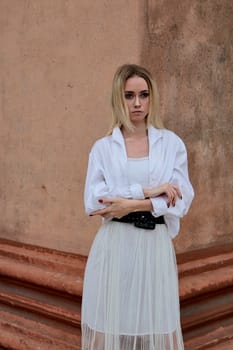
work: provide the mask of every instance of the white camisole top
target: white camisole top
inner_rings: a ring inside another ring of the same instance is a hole
[[[142,188],[148,188],[149,184],[149,159],[148,157],[145,157],[141,158],[128,158],[128,176],[130,185],[133,184],[137,183],[142,185]]]

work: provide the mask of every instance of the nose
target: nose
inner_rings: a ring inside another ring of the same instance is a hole
[[[134,103],[134,107],[140,107],[141,105],[140,97],[137,95],[135,97]]]

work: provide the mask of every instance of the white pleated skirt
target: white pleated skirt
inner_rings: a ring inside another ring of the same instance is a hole
[[[167,231],[166,225],[156,225],[155,230],[145,230],[130,224],[115,222],[108,222],[103,224],[98,232],[91,248],[85,272],[82,307],[82,350],[184,350],[180,322],[178,282],[176,260],[173,245]]]

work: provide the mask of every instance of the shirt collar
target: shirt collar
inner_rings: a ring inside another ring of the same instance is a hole
[[[158,129],[154,127],[151,125],[149,125],[148,128],[148,133],[149,139],[151,144],[154,144],[159,139],[163,137],[163,129]]]
[[[162,129],[158,129],[154,127],[151,125],[149,125],[148,128],[148,133],[149,139],[152,144],[156,142],[159,138],[163,137],[163,134]],[[119,143],[124,145],[124,141],[122,133],[119,127],[115,127],[113,130],[112,135],[113,140]]]
[[[119,143],[124,145],[124,141],[122,133],[119,127],[115,127],[112,132],[112,137],[115,142]]]

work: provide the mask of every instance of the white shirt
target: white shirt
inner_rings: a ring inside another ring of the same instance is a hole
[[[175,207],[171,206],[168,209],[167,204],[166,195],[150,199],[152,203],[153,209],[152,214],[156,217],[163,215],[167,226],[169,235],[173,238],[179,233],[179,218],[184,216],[187,212],[194,196],[194,192],[191,184],[189,180],[187,164],[187,155],[185,146],[183,142],[177,135],[170,131],[165,129],[157,129],[152,126],[148,126],[149,148],[149,188],[165,183],[177,184],[182,194],[182,199],[177,198]],[[142,185],[137,183],[133,184],[129,183],[127,167],[127,155],[123,136],[119,128],[114,128],[112,135],[104,137],[96,141],[90,153],[84,195],[84,202],[87,215],[94,211],[106,207],[97,201],[104,197],[110,198],[113,197],[119,197],[137,199],[144,199],[144,195]]]

